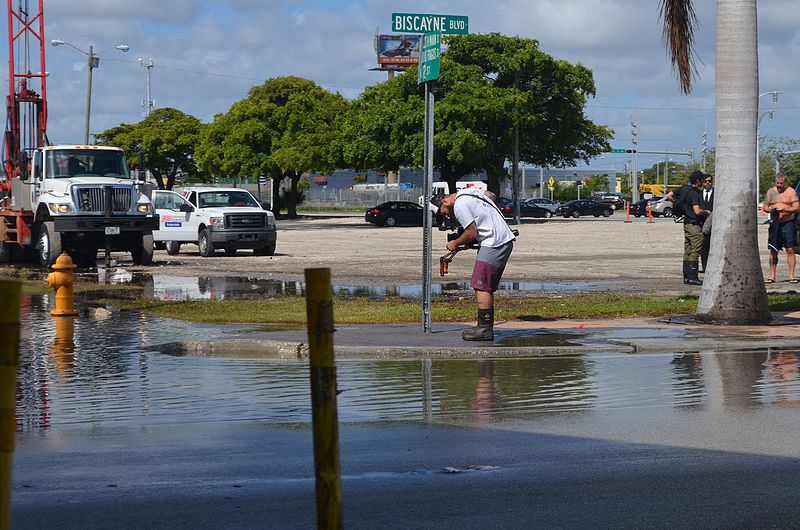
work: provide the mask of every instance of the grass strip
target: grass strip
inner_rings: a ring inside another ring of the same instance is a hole
[[[698,299],[693,296],[666,297],[621,295],[602,293],[588,293],[554,298],[517,296],[500,298],[496,303],[496,319],[501,320],[518,320],[612,318],[685,314],[694,311]],[[243,323],[304,324],[306,316],[305,300],[300,297],[280,297],[257,300],[149,301],[127,304],[129,308],[143,311],[165,317],[201,323]],[[335,298],[334,303],[335,321],[340,324],[377,324],[410,323],[421,321],[421,301],[398,298],[373,299],[363,298]],[[439,322],[473,320],[476,309],[472,298],[464,300],[436,299],[431,310],[433,320]]]

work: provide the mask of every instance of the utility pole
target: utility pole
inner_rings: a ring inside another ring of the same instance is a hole
[[[702,169],[703,173],[706,173],[706,156],[707,150],[707,126],[706,124],[704,131],[701,136],[701,140],[700,142],[701,146],[702,160]]]
[[[632,163],[633,173],[633,183],[632,198],[633,202],[637,202],[640,198],[639,193],[639,183],[637,169],[637,156],[636,152],[638,149],[638,129],[639,125],[635,117],[631,122],[631,134],[632,140],[631,140],[634,150],[634,154]]]
[[[154,100],[151,96],[151,71],[154,66],[152,58],[148,59],[148,63],[146,64],[144,63],[142,57],[138,59],[139,64],[147,69],[147,79],[146,96],[146,100],[141,103],[144,108],[144,116],[145,118],[149,116],[154,107]]]

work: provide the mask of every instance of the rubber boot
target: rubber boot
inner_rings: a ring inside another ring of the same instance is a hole
[[[691,262],[687,261],[683,261],[683,276],[684,284],[689,284],[689,280],[691,279],[690,266]]]
[[[492,341],[494,337],[493,333],[494,313],[493,307],[489,309],[478,309],[477,326],[471,329],[462,332],[462,339],[466,341]]]
[[[688,280],[684,280],[685,283],[691,285],[702,285],[703,282],[699,279],[698,274],[699,270],[698,261],[688,262],[688,268],[689,276]]]

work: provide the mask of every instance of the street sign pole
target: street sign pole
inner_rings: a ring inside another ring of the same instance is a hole
[[[433,166],[434,114],[434,81],[439,78],[441,46],[441,33],[426,33],[423,37],[423,41],[418,69],[418,84],[424,84],[425,117],[424,132],[424,199],[423,237],[423,332],[428,333],[432,331],[431,327],[432,247],[432,230],[429,203],[431,197]]]
[[[424,85],[425,112],[424,117],[424,207],[423,219],[424,223],[423,256],[423,332],[428,333],[432,332],[431,319],[432,263],[432,227],[429,203],[431,197],[433,164],[434,105],[434,98],[433,89],[434,81],[426,81]]]

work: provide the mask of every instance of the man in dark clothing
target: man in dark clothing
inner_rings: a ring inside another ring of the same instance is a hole
[[[683,186],[676,192],[671,192],[667,194],[668,199],[681,202],[683,206],[684,238],[683,276],[684,284],[695,285],[702,285],[702,281],[698,278],[699,266],[698,262],[703,241],[702,222],[711,212],[700,208],[700,202],[701,198],[700,189],[702,187],[704,174],[700,171],[695,171],[690,175],[689,183]]]
[[[712,212],[714,199],[713,178],[710,174],[705,174],[703,178],[703,186],[701,193],[700,208],[707,211]],[[704,238],[700,253],[701,262],[702,268],[701,272],[706,272],[708,258],[710,247],[710,240],[711,234],[710,230],[711,224],[711,214],[702,222],[702,231]]]

